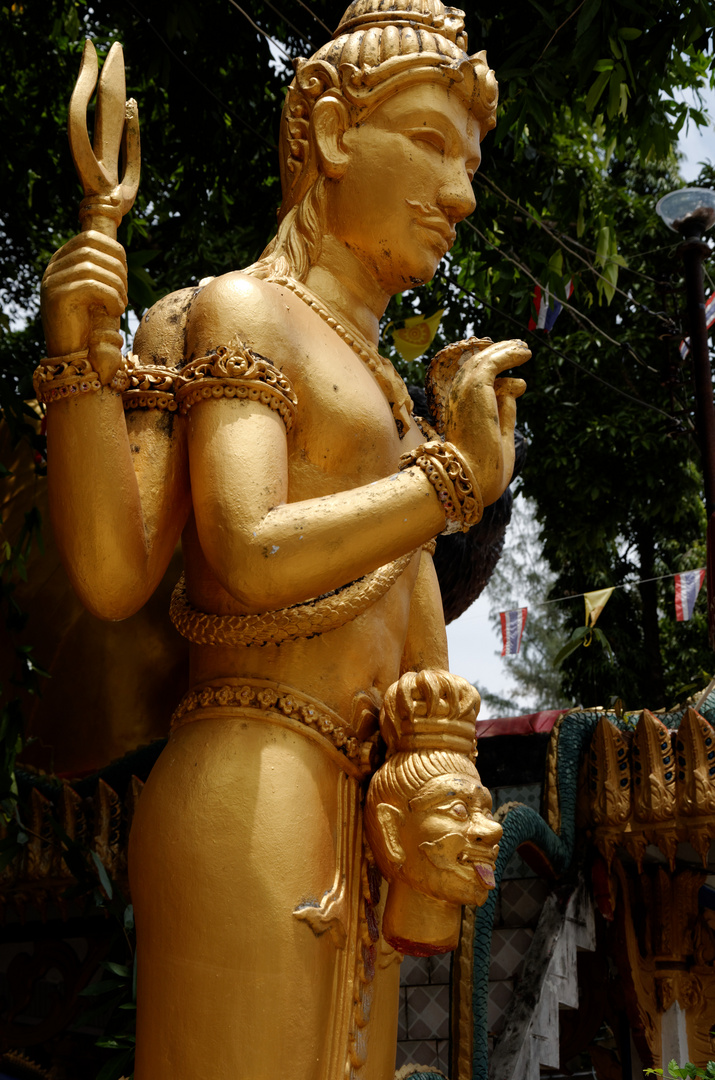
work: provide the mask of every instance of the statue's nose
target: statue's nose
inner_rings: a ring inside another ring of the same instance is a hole
[[[494,820],[480,815],[480,816],[472,820],[468,833],[470,840],[474,843],[483,843],[488,846],[497,844],[501,840],[503,833],[502,826]]]

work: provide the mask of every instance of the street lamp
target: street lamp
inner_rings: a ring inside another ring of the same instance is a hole
[[[703,261],[712,249],[703,239],[704,234],[715,222],[715,191],[698,188],[684,188],[666,195],[656,204],[656,211],[667,226],[683,238],[677,250],[684,263],[690,351],[692,355],[695,389],[696,420],[701,449],[707,520],[707,580],[708,624],[710,645],[715,650],[715,406],[713,402],[712,375],[709,357],[703,276]]]

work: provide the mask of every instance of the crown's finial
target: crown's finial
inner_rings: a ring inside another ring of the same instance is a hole
[[[392,0],[386,4],[384,0],[353,0],[335,31],[334,38],[356,31],[382,27],[386,25],[399,26],[411,26],[417,29],[424,29],[445,37],[466,51],[467,39],[464,29],[464,12],[460,9],[445,6],[441,0]]]
[[[408,672],[387,690],[380,719],[381,730],[388,747],[388,758],[398,753],[436,750],[449,751],[474,758],[476,754],[476,720],[480,705],[480,697],[473,685],[458,676],[442,670],[425,670],[418,672]]]

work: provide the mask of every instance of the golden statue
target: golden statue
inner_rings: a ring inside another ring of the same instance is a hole
[[[297,64],[280,125],[282,204],[277,235],[257,264],[165,298],[143,320],[130,355],[122,360],[117,329],[126,303],[126,262],[115,233],[135,171],[136,111],[132,106],[124,130],[128,167],[123,181],[108,167],[124,84],[107,76],[93,158],[84,142],[74,154],[85,185],[81,233],[54,255],[43,280],[42,300],[48,355],[35,377],[38,399],[46,403],[50,499],[57,544],[76,592],[93,614],[115,621],[138,611],[154,593],[181,537],[185,574],[174,593],[171,619],[191,644],[190,689],[175,713],[171,737],[140,798],[130,844],[130,880],[138,933],[137,1080],[339,1080],[386,1080],[394,1071],[400,956],[378,932],[385,887],[362,836],[364,787],[380,760],[379,713],[387,691],[407,672],[437,672],[437,719],[449,700],[472,721],[477,701],[449,682],[446,637],[430,544],[441,531],[467,530],[506,487],[513,468],[515,401],[525,384],[498,375],[530,357],[523,342],[466,341],[446,349],[429,382],[438,430],[421,427],[401,378],[377,350],[379,321],[391,295],[428,281],[475,203],[471,181],[480,163],[480,139],[494,126],[498,87],[482,52],[469,57],[461,12],[434,0],[354,0],[330,43]],[[457,852],[449,833],[429,864],[444,879],[452,912],[464,899],[484,899],[498,831],[463,741],[455,755],[448,732],[428,751],[446,777],[445,812],[484,828],[483,854],[459,862],[460,889],[448,891]],[[91,94],[97,69],[87,58],[79,105]],[[408,880],[426,880],[419,866]]]

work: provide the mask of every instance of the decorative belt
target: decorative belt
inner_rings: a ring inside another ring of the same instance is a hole
[[[283,686],[273,681],[250,678],[238,678],[231,681],[221,680],[190,691],[183,697],[172,716],[171,727],[172,731],[190,722],[214,715],[216,709],[240,710],[240,714],[253,713],[269,722],[278,723],[329,744],[332,751],[342,759],[341,766],[349,773],[360,777],[368,775],[372,770],[376,749],[374,740],[360,741],[352,728],[345,723],[338,714],[323,703],[291,687]]]

